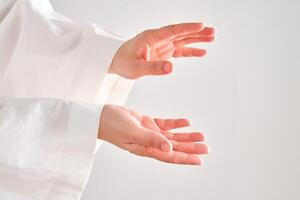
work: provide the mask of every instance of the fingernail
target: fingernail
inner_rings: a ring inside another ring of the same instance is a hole
[[[170,150],[169,144],[167,143],[163,143],[162,145],[161,143],[160,149],[164,152],[169,152]]]
[[[165,65],[164,63],[163,70],[165,73],[170,73],[172,71],[172,67],[170,63],[166,63]]]

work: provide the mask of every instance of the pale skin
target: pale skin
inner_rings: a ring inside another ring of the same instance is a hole
[[[209,149],[208,145],[204,143],[205,139],[205,135],[200,132],[173,132],[174,129],[190,126],[190,122],[187,118],[173,119],[167,119],[155,118],[141,114],[128,108],[114,105],[105,105],[102,111],[98,138],[104,140],[132,153],[141,156],[153,158],[163,162],[179,164],[200,165],[203,163],[200,155],[209,153]],[[125,42],[117,51],[112,61],[108,72],[116,74],[128,79],[135,79],[149,75],[164,75],[172,73],[173,64],[168,60],[172,57],[203,57],[207,53],[204,49],[188,47],[188,44],[203,42],[213,42],[215,33],[214,28],[207,27],[201,23],[184,23],[180,24],[174,24],[156,29],[152,29],[141,32],[131,39]]]

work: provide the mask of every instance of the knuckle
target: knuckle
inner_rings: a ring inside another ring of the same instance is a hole
[[[154,61],[150,67],[148,69],[151,74],[157,74],[161,71],[160,68],[160,64],[161,63],[157,62]]]
[[[159,61],[155,62],[156,71],[158,68],[160,71],[160,67],[164,64],[162,62]]]
[[[172,34],[175,34],[176,33],[175,28],[176,26],[174,24],[170,24],[169,26],[168,24],[168,27]]]

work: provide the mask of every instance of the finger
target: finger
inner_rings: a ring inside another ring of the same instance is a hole
[[[159,127],[160,128],[163,130],[167,130],[179,128],[184,127],[190,126],[190,124],[189,120],[184,118],[176,119],[166,119],[154,118],[154,120]]]
[[[211,27],[205,27],[205,28],[200,31],[201,32],[191,33],[186,36],[188,37],[213,37],[215,34],[215,29]]]
[[[188,35],[182,35],[175,38],[172,40],[180,40],[185,38],[194,37],[214,37],[215,35],[215,29],[211,27],[206,27],[201,30],[202,31],[186,34]]]
[[[199,34],[202,36],[213,36],[217,33],[216,32],[215,28],[211,27],[206,27],[200,31]]]
[[[138,69],[139,76],[152,75],[163,75],[171,73],[173,68],[172,63],[168,61],[139,61],[137,65],[139,66]]]
[[[182,133],[173,133],[164,131],[162,132],[168,139],[177,141],[178,142],[202,142],[206,140],[206,136],[202,133],[200,132]]]
[[[136,134],[135,142],[138,144],[143,145],[154,148],[159,149],[164,152],[168,152],[172,149],[172,145],[168,139],[163,135],[159,133],[142,128],[139,132],[141,133]]]
[[[191,56],[198,57],[202,57],[206,55],[206,50],[202,49],[195,48],[189,47],[180,47],[176,49],[173,54],[173,57],[193,57]]]
[[[156,29],[156,33],[153,36],[159,39],[159,40],[164,39],[171,39],[175,38],[179,36],[185,35],[193,33],[200,32],[204,27],[202,23],[183,23],[179,24],[174,24],[162,27],[163,28]]]
[[[171,141],[173,146],[173,150],[187,153],[196,154],[208,154],[210,150],[209,151],[209,147],[205,144],[201,143],[189,142],[181,142]]]
[[[198,155],[181,152],[177,151],[173,151],[169,153],[162,152],[156,149],[149,149],[148,152],[147,156],[150,157],[151,157],[164,162],[178,164],[183,164],[198,165],[202,164],[202,160],[198,157]]]
[[[178,47],[193,43],[204,42],[212,42],[214,39],[214,37],[188,37],[190,38],[186,38],[181,40],[175,41],[173,42],[175,47]]]
[[[203,162],[201,158],[198,155],[185,153],[184,152],[172,151],[167,153],[159,150],[155,148],[136,144],[127,144],[126,149],[130,151],[130,152],[140,156],[154,158],[154,159],[168,163],[180,164],[199,165],[201,165]]]

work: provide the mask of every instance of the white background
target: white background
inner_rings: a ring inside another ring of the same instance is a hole
[[[209,156],[205,156],[204,165],[200,167],[183,166],[166,164],[150,159],[138,157],[105,143],[97,155],[92,173],[82,198],[84,200],[104,200],[126,199],[134,200],[197,199],[214,200],[221,199],[240,200],[300,200],[300,152],[299,148],[300,134],[300,105],[300,69],[299,40],[300,30],[300,1],[271,0],[267,1],[255,0],[248,1],[236,0],[217,1],[191,0],[184,1],[174,0],[112,0],[108,1],[98,0],[53,0],[54,8],[68,17],[89,23],[97,22],[128,38],[132,37],[143,30],[181,22],[200,21],[217,28],[217,40],[211,45],[196,45],[208,48],[208,56],[202,59],[173,59],[175,69],[172,75],[161,77],[147,77],[137,81],[127,102],[127,106],[147,115],[166,117],[189,117],[193,123],[191,130],[204,131],[207,135],[212,151]]]

